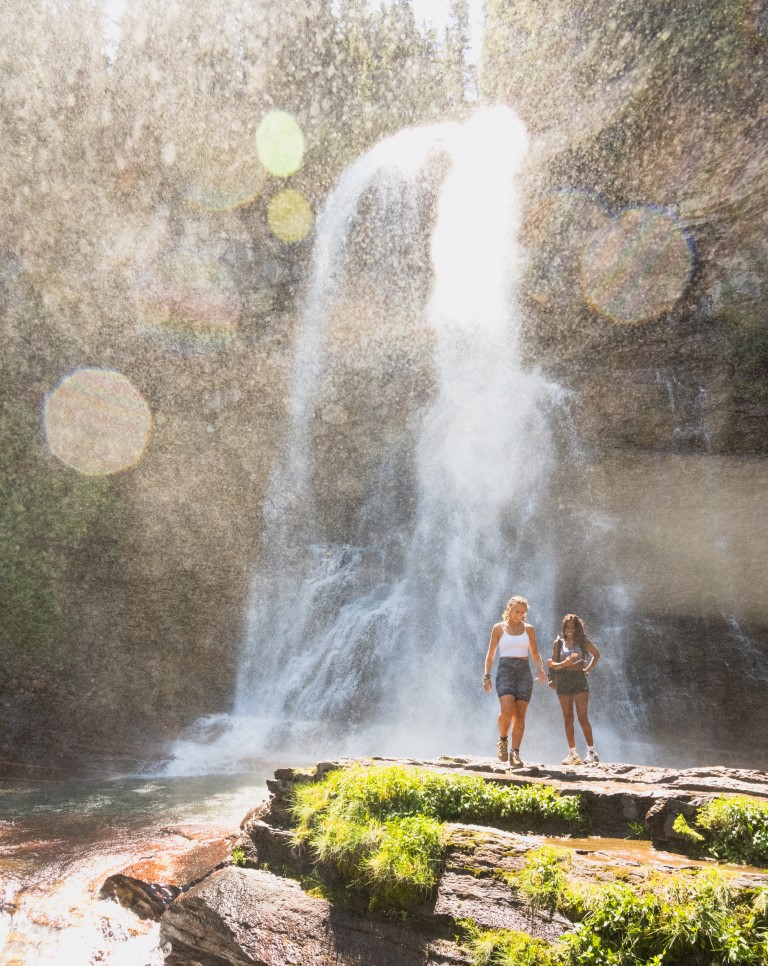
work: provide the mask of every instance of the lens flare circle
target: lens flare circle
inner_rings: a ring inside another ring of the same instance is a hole
[[[524,281],[525,292],[533,300],[548,307],[557,308],[573,307],[582,302],[581,263],[583,251],[595,232],[605,227],[612,220],[609,208],[600,196],[593,192],[572,188],[562,188],[547,193],[534,204],[526,214],[523,223],[523,241],[530,254]]]
[[[694,268],[695,252],[692,239],[671,213],[661,208],[637,207],[623,211],[605,227],[595,233],[583,252],[581,264],[581,278],[584,297],[593,308],[613,321],[620,323],[637,323],[650,321],[670,311],[685,291]]]
[[[272,198],[269,204],[267,213],[268,223],[275,236],[282,241],[290,243],[296,243],[302,241],[308,234],[312,227],[313,221],[313,213],[309,203],[302,193],[294,189],[287,189],[279,192]]]
[[[198,355],[218,352],[228,347],[235,337],[242,308],[242,301],[228,269],[215,257],[190,252],[174,252],[157,260],[139,284],[136,295],[140,330],[152,341],[167,351],[183,355]]]
[[[305,138],[300,126],[291,113],[279,110],[273,110],[266,114],[260,123],[256,133],[256,143],[258,159],[267,171],[275,177],[285,178],[296,172],[301,166],[305,150]]]
[[[43,407],[43,426],[45,438],[51,453],[68,466],[85,475],[102,476],[126,470],[137,464],[143,455],[151,432],[152,416],[148,403],[126,376],[114,370],[99,368],[81,368],[67,375],[45,399]]]
[[[230,144],[229,149],[218,149],[207,154],[199,152],[184,158],[180,166],[184,171],[187,184],[186,194],[191,203],[200,208],[213,213],[232,211],[249,205],[259,196],[266,181],[267,173],[260,163],[252,146],[249,151],[242,149],[233,150]]]

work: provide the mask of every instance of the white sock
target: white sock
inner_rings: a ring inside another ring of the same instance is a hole
[[[588,746],[588,749],[587,749],[589,753],[594,753],[594,746]]]

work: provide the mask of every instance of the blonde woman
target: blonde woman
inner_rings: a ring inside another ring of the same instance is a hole
[[[500,706],[498,718],[499,738],[497,748],[498,759],[515,767],[523,765],[519,752],[525,729],[525,718],[533,688],[533,679],[528,659],[529,653],[537,667],[537,680],[544,685],[547,680],[542,659],[538,651],[534,627],[525,622],[529,606],[526,598],[515,596],[509,600],[502,616],[502,621],[493,627],[485,660],[483,685],[486,693],[490,694],[492,681],[491,671],[497,650],[500,656],[496,680],[496,689]],[[508,746],[511,725],[511,750]]]
[[[562,764],[578,765],[583,762],[577,752],[574,722],[574,708],[587,745],[587,753],[583,764],[599,764],[599,758],[595,750],[592,728],[588,715],[589,693],[588,675],[594,670],[600,658],[600,652],[588,638],[583,620],[577,614],[566,614],[562,622],[560,635],[554,640],[552,657],[546,664],[556,672],[556,689],[562,712],[569,751]]]

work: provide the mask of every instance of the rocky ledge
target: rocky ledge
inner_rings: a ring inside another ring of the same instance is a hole
[[[531,766],[512,771],[482,758],[442,758],[434,761],[377,759],[325,761],[310,769],[279,769],[268,783],[271,798],[244,817],[233,859],[172,897],[166,892],[156,900],[166,966],[244,966],[250,964],[321,966],[447,964],[479,962],[460,933],[469,921],[475,930],[509,930],[554,944],[575,925],[554,903],[537,903],[517,885],[532,856],[549,844],[552,855],[567,856],[568,882],[590,886],[619,881],[640,889],[650,876],[720,869],[729,886],[747,896],[768,894],[768,869],[735,865],[696,855],[696,833],[687,825],[703,807],[717,799],[738,797],[761,810],[768,802],[768,773],[721,768],[675,770],[617,764],[570,768]],[[537,824],[520,817],[479,824],[448,822],[436,885],[406,911],[378,910],[334,890],[335,876],[328,874],[319,890],[317,852],[296,844],[291,806],[297,786],[323,781],[330,773],[354,765],[420,768],[436,774],[473,776],[498,787],[547,786],[581,801],[580,827],[565,834],[563,823],[555,818]],[[156,895],[159,883],[146,887]]]

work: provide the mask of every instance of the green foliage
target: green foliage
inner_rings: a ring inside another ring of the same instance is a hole
[[[296,825],[294,840],[308,847],[321,867],[330,869],[369,896],[374,907],[406,910],[426,898],[437,883],[446,836],[442,823],[446,821],[480,822],[521,820],[530,825],[555,820],[576,825],[582,817],[578,797],[563,796],[546,786],[505,787],[470,776],[443,775],[419,768],[354,766],[329,773],[320,783],[302,783],[294,789],[292,813]]]
[[[452,11],[451,28],[443,41],[420,30],[409,3],[400,1],[384,5],[371,5],[362,0],[344,0],[336,5],[326,0],[311,6],[298,30],[282,44],[269,77],[270,92],[275,101],[293,112],[305,123],[311,146],[301,177],[313,193],[328,186],[343,168],[378,141],[404,127],[444,117],[459,116],[466,111],[466,90],[471,72],[467,64],[466,24],[460,9]]]
[[[233,847],[230,858],[233,865],[239,867],[244,867],[246,864],[246,855],[244,849],[238,846],[234,848]]]
[[[587,885],[567,879],[565,857],[555,849],[544,848],[531,853],[520,876],[507,880],[530,900],[533,909],[556,909],[578,924],[555,945],[540,944],[518,948],[515,932],[481,930],[469,922],[460,924],[475,964],[549,963],[570,966],[595,963],[601,966],[666,966],[764,963],[768,940],[768,887],[755,890],[736,889],[716,870],[657,875],[641,884],[612,883]]]
[[[676,818],[673,824],[673,830],[677,833],[685,838],[690,847],[697,849],[705,842],[704,836],[692,829],[684,816],[681,812]]]
[[[695,824],[703,833],[706,840],[706,851],[718,859],[763,866],[768,865],[768,802],[733,797],[715,799],[697,812]]]
[[[571,966],[587,963],[633,965],[693,963],[761,963],[761,949],[765,941],[765,931],[759,927],[747,892],[733,889],[717,871],[658,877],[638,890],[620,882],[584,891],[584,917],[572,934],[564,936],[559,949],[560,961]]]
[[[361,869],[376,899],[376,903],[386,908],[408,909],[427,898],[438,882],[445,836],[442,824],[424,816],[417,815],[390,819],[385,823],[374,850],[365,855],[361,864]]]
[[[557,961],[553,947],[544,941],[533,938],[525,933],[511,930],[490,930],[480,929],[472,920],[464,920],[458,924],[462,930],[462,937],[472,956],[472,966],[553,966]]]
[[[526,864],[518,879],[519,890],[529,903],[532,909],[553,911],[571,904],[568,898],[567,880],[563,867],[569,859],[569,852],[548,846],[531,852],[526,858]]]
[[[66,626],[66,611],[62,597],[61,578],[67,555],[77,548],[106,504],[111,488],[109,481],[81,476],[43,459],[38,413],[7,401],[0,412],[0,625],[7,645],[4,656],[4,671],[23,667],[32,657],[37,666],[56,663],[57,647],[62,643]]]
[[[768,885],[756,890],[752,903],[752,908],[757,918],[764,926],[768,927]]]
[[[666,966],[762,963],[768,950],[768,886],[758,890],[736,889],[717,871],[659,875],[641,884],[618,883],[587,885],[569,880],[567,850],[546,847],[530,852],[521,873],[504,877],[527,900],[532,910],[560,911],[578,925],[555,946],[509,930],[482,930],[470,922],[461,923],[462,934],[476,966],[542,966],[596,964],[609,966]],[[549,794],[552,790],[540,787],[507,788],[469,776],[444,775],[421,769],[355,766],[329,773],[321,782],[297,785],[292,813],[298,824],[294,836],[315,854],[319,869],[328,868],[369,899],[369,909],[408,910],[428,896],[437,884],[446,836],[441,821],[498,821],[501,815],[534,820],[568,817],[579,820],[578,800]],[[764,814],[762,803],[731,799],[709,805],[706,817],[712,829],[734,828],[739,822],[755,830]],[[318,876],[320,894],[333,895]]]
[[[635,840],[651,840],[651,835],[644,821],[628,822],[628,829],[627,838]]]
[[[575,795],[563,795],[551,787],[543,785],[504,786],[475,776],[442,774],[423,769],[410,769],[399,766],[383,767],[354,766],[332,772],[320,783],[296,787],[293,811],[299,837],[304,836],[313,823],[315,814],[329,810],[338,811],[341,803],[346,813],[351,809],[382,819],[389,816],[422,814],[440,821],[458,821],[478,823],[517,821],[535,827],[553,821],[576,827],[584,820],[580,798]]]

